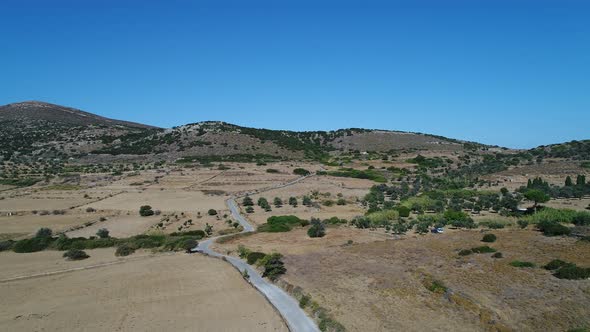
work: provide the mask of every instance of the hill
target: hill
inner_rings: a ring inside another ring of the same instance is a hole
[[[0,155],[3,160],[21,161],[49,159],[76,159],[94,162],[108,162],[114,159],[169,160],[233,160],[318,159],[341,152],[364,152],[368,151],[383,152],[406,151],[462,151],[466,142],[426,134],[352,128],[333,131],[320,131],[302,132],[248,128],[221,122],[212,121],[189,124],[169,129],[163,129],[136,123],[110,119],[76,109],[42,102],[33,101],[0,106],[0,124],[4,129],[0,135]]]

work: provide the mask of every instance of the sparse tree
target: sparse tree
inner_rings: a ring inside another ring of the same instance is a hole
[[[207,223],[206,224],[205,228],[205,232],[208,236],[212,235],[213,231],[213,227]]]
[[[245,206],[253,206],[254,204],[254,203],[251,197],[247,196],[245,197],[244,198],[242,204]]]
[[[109,232],[106,228],[102,228],[98,230],[96,234],[99,238],[108,238],[109,236]]]
[[[311,226],[308,230],[308,236],[313,238],[326,236],[325,235],[325,226],[321,220],[319,219],[313,218],[311,221]]]
[[[274,205],[278,208],[282,207],[283,203],[281,198],[277,197],[275,197],[273,201]]]
[[[53,234],[51,229],[49,228],[40,228],[36,233],[36,238],[50,238],[52,235]]]
[[[153,211],[151,206],[147,205],[143,205],[145,206],[141,206],[139,212],[140,216],[141,216],[145,217],[154,215],[154,211]]]
[[[294,206],[292,207],[297,207],[298,203],[298,202],[296,197],[290,197],[289,200],[289,205]]]
[[[529,200],[534,202],[534,207],[536,208],[537,207],[539,203],[544,203],[550,200],[550,198],[547,194],[540,190],[534,189],[530,189],[532,190],[529,190],[524,193],[524,197]]]
[[[579,186],[584,186],[586,183],[586,179],[585,175],[578,175],[577,177],[576,184]]]

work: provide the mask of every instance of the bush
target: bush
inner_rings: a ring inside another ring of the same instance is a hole
[[[136,249],[127,244],[123,244],[116,249],[115,255],[118,256],[122,257],[124,256],[128,256],[134,253]]]
[[[568,264],[567,262],[558,259],[554,259],[544,266],[543,267],[544,269],[549,270],[556,270]]]
[[[410,213],[411,210],[408,207],[404,206],[399,206],[397,210],[398,210],[399,216],[400,217],[405,217],[403,218],[409,217]]]
[[[279,170],[275,169],[267,169],[266,172],[269,173],[274,174],[279,173]]]
[[[509,265],[514,266],[512,267],[529,268],[534,268],[535,266],[535,264],[531,262],[521,261],[516,260],[509,263]]]
[[[572,222],[576,225],[579,226],[589,226],[590,224],[590,213],[586,212],[578,212],[573,218]]]
[[[433,280],[428,287],[427,287],[429,291],[436,293],[444,293],[447,291],[447,287],[440,281],[436,280]]]
[[[311,226],[308,230],[307,233],[309,237],[314,238],[321,237],[325,236],[325,225],[320,221],[321,220],[315,219],[311,221]]]
[[[468,229],[476,228],[477,226],[473,220],[474,219],[468,218],[464,220],[453,220],[448,223],[454,227],[461,228],[470,228]]]
[[[523,229],[527,227],[529,223],[527,220],[521,220],[523,219],[519,220],[518,219],[517,223],[520,228]]]
[[[497,237],[493,234],[485,234],[482,239],[481,241],[484,242],[492,243],[496,241]]]
[[[188,251],[198,246],[198,242],[196,238],[192,237],[188,237],[186,238],[182,238],[179,242],[179,246],[177,246],[177,248],[185,251]]]
[[[254,204],[254,203],[251,197],[247,196],[245,197],[244,198],[242,204],[244,206],[253,206]]]
[[[479,247],[470,248],[473,253],[492,253],[496,252],[496,249],[492,248],[488,246],[481,246]]]
[[[259,226],[257,230],[260,232],[286,232],[291,231],[293,227],[301,225],[304,223],[304,220],[292,215],[288,215],[284,216],[273,216],[267,219],[267,223]]]
[[[239,246],[238,244],[238,253],[239,257],[243,259],[247,257],[250,252],[250,250],[245,247],[246,246],[240,244]]]
[[[87,253],[81,250],[77,249],[70,249],[63,254],[63,257],[68,259],[69,260],[82,260],[90,257]]]
[[[154,211],[153,211],[151,206],[147,205],[143,205],[145,206],[141,206],[139,212],[140,216],[145,217],[154,215]]]
[[[502,258],[503,256],[501,252],[497,252],[493,254],[492,257],[493,258]]]
[[[35,237],[40,238],[51,238],[52,234],[53,234],[51,229],[47,228],[40,228],[36,233]]]
[[[28,253],[41,251],[45,249],[49,246],[51,242],[51,238],[47,237],[36,237],[29,239],[24,239],[16,242],[12,248],[14,252],[19,253]]]
[[[208,211],[208,215],[213,216],[217,215],[219,213],[214,209],[209,209]]]
[[[293,174],[302,176],[306,176],[310,174],[310,171],[307,170],[302,168],[297,168],[293,170]]]
[[[109,238],[109,232],[106,228],[102,228],[98,230],[96,234],[99,238]]]
[[[286,272],[286,268],[284,266],[284,262],[282,262],[282,255],[277,253],[272,253],[274,254],[267,255],[263,258],[258,261],[264,267],[264,271],[261,277],[268,277],[271,281],[275,281],[278,277]]]
[[[464,249],[460,250],[458,254],[460,255],[458,256],[465,256],[469,255],[473,253],[472,250],[468,249]]]
[[[302,295],[299,301],[299,305],[302,309],[306,307],[310,302],[311,301],[311,297],[306,295]]]
[[[245,209],[246,213],[254,213],[255,211],[253,207],[251,206],[247,206]]]
[[[570,263],[563,266],[558,269],[553,275],[558,278],[561,279],[577,280],[590,278],[590,268],[582,268]]]
[[[15,242],[11,240],[8,240],[4,241],[0,241],[0,252],[10,250],[13,248],[14,243]]]
[[[206,237],[206,233],[202,230],[191,230],[193,231],[178,232],[174,232],[169,235],[172,236],[193,236],[197,238],[197,239],[201,239]]]
[[[570,228],[560,224],[559,222],[553,221],[541,221],[537,224],[537,228],[546,236],[552,236],[569,235],[571,232]]]
[[[480,225],[478,226],[483,226],[492,229],[503,229],[505,226],[505,224],[497,221],[489,220],[491,221],[482,221],[478,223]]]
[[[265,257],[266,255],[265,253],[259,252],[251,252],[246,255],[247,260],[247,263],[251,265],[255,264],[257,261]]]
[[[96,211],[94,208],[90,207],[88,207],[87,209],[86,207],[86,212],[88,213],[92,213]]]

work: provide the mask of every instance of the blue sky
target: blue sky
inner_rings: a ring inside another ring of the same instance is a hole
[[[590,137],[590,2],[565,0],[377,1],[278,1],[169,1],[55,0],[49,1],[3,0],[0,10],[0,104],[29,100],[41,100],[73,107],[110,117],[167,127],[206,120],[221,120],[246,126],[298,130],[325,130],[350,127],[361,127],[423,132],[511,147],[526,148],[546,144]]]

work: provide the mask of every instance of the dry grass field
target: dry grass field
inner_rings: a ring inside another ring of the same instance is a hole
[[[459,250],[481,246],[482,230],[445,230],[444,234],[415,235],[412,230],[403,236],[387,234],[382,230],[357,229],[350,226],[329,226],[325,238],[310,238],[300,226],[287,233],[258,233],[212,246],[220,251],[235,254],[239,243],[255,251],[283,253],[287,272],[282,278],[289,283],[299,286],[350,331],[561,331],[590,324],[590,280],[559,280],[540,267],[555,258],[590,267],[590,244],[563,237],[545,237],[531,228],[523,230],[513,227],[491,231],[499,237],[491,246],[504,254],[497,260],[489,254],[458,255]],[[230,331],[286,331],[286,327],[274,309],[226,263],[198,255],[160,254],[140,250],[127,258],[116,258],[112,248],[88,250],[90,258],[77,262],[65,261],[57,250],[26,254],[0,251],[0,293],[0,330],[149,331],[173,330]],[[92,237],[100,228],[107,228],[111,236],[121,238],[151,232],[172,232],[204,229],[207,224],[213,226],[213,235],[233,229],[225,201],[229,196],[246,192],[262,191],[251,195],[254,202],[264,196],[273,208],[268,212],[254,205],[254,213],[243,213],[255,226],[265,223],[270,216],[295,215],[303,219],[337,217],[349,220],[366,212],[359,201],[375,183],[369,180],[327,176],[314,176],[284,188],[272,188],[298,178],[292,171],[299,166],[315,172],[323,168],[318,164],[279,162],[260,165],[241,163],[216,163],[211,166],[175,165],[159,170],[148,170],[116,176],[109,174],[82,175],[76,184],[70,187],[54,183],[41,183],[28,188],[0,187],[0,239],[28,237],[41,227],[49,227],[55,232],[67,231],[68,237]],[[536,172],[553,171],[545,178],[556,183],[563,180],[565,172],[558,162],[515,172],[508,171],[491,176],[516,189]],[[355,162],[350,166],[360,170],[393,166],[411,168],[404,160],[413,156],[408,153],[393,161],[372,160]],[[551,200],[546,206],[581,210],[590,204],[590,198],[579,200]],[[85,267],[91,268],[40,277],[9,281],[2,280]],[[147,217],[138,216],[141,205],[149,205],[162,214]],[[537,268],[518,268],[508,265],[513,259],[536,263]],[[446,292],[432,292],[427,288],[436,280],[448,288]],[[482,212],[475,220],[502,219],[497,213]],[[303,196],[313,197],[313,206],[302,205]],[[283,199],[282,208],[272,204],[275,197]],[[297,197],[298,207],[287,204],[290,197]],[[339,199],[345,199],[346,205],[334,204]],[[216,210],[218,215],[208,215],[208,209]],[[441,155],[436,151],[426,155],[431,157]],[[65,214],[53,214],[53,210],[63,210]]]
[[[222,261],[198,255],[175,254],[169,255],[157,255],[137,254],[126,259],[124,263],[36,278],[5,282],[0,282],[0,330],[11,331],[196,331],[288,331],[283,321],[268,302],[242,279],[232,267]],[[1,252],[0,259],[3,267],[10,263],[12,272],[8,273],[3,268],[2,277],[53,271],[105,262],[116,260],[112,250],[89,250],[90,259],[80,262],[65,262],[56,251],[22,255]]]
[[[443,234],[388,236],[379,233],[342,227],[328,229],[325,238],[310,239],[302,229],[279,234],[261,233],[217,246],[227,251],[235,251],[238,243],[259,251],[284,253],[287,270],[284,280],[301,287],[323,306],[331,309],[336,319],[351,331],[486,331],[490,330],[513,331],[561,331],[590,324],[590,280],[575,281],[558,279],[542,268],[529,269],[512,267],[508,263],[514,260],[529,261],[541,266],[556,258],[590,267],[590,245],[570,238],[548,238],[533,230],[502,229],[493,231],[499,238],[491,246],[504,254],[504,258],[495,259],[489,254],[475,254],[463,257],[458,256],[458,250],[484,245],[481,241],[482,233],[478,230],[449,230]],[[446,294],[434,293],[426,288],[433,280],[438,280],[448,287]],[[353,239],[352,246],[346,243]]]

